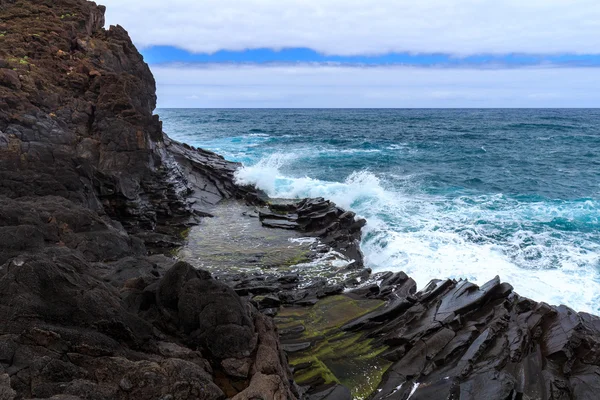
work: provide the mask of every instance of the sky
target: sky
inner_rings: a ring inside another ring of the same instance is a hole
[[[124,26],[150,66],[157,81],[159,107],[553,107],[600,107],[600,1],[594,0],[226,0],[100,0],[107,8],[107,24]]]

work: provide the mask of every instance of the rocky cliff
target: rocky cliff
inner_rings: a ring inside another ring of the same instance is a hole
[[[209,274],[161,255],[148,256],[149,248],[177,244],[174,232],[195,221],[223,198],[258,198],[257,194],[234,185],[232,178],[236,166],[216,155],[173,142],[163,136],[160,119],[152,113],[156,105],[155,83],[149,69],[121,26],[104,29],[104,8],[86,0],[0,1],[0,398],[205,399],[296,398],[296,392],[273,322],[227,286],[214,280]]]
[[[235,185],[233,175],[238,166],[215,154],[172,141],[163,133],[159,118],[153,114],[156,102],[154,77],[122,27],[104,28],[104,8],[86,0],[0,0],[0,400],[32,398],[63,399],[276,399],[345,400],[353,398],[390,399],[596,399],[600,390],[600,319],[594,316],[521,298],[497,278],[480,288],[466,281],[436,280],[418,293],[414,281],[402,273],[374,273],[364,268],[358,243],[364,221],[321,198],[271,204],[257,189]],[[258,208],[250,212],[259,228],[294,230],[319,239],[318,252],[334,251],[352,261],[321,276],[278,272],[274,267],[257,273],[222,271],[217,276],[170,257],[169,250],[183,243],[180,233],[209,215],[227,198]]]

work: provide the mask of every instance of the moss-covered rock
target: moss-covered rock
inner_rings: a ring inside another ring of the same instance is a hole
[[[349,388],[355,399],[366,399],[376,388],[390,363],[379,356],[387,348],[374,345],[372,339],[367,338],[361,333],[348,333],[339,329],[345,324],[382,306],[384,302],[377,300],[356,300],[344,295],[324,298],[311,307],[283,307],[276,318],[276,322],[281,334],[284,347],[288,349],[289,361],[294,369],[294,377],[299,385],[308,385],[316,388],[325,384],[339,383]]]

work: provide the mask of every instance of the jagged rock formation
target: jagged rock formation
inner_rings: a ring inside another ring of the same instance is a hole
[[[306,333],[315,330],[314,323],[298,318],[289,326],[289,317],[307,314],[297,309],[284,309],[279,318],[286,328],[282,330],[282,342],[301,363],[295,367],[297,377],[310,376],[308,391],[317,398],[333,388],[328,364],[335,366],[345,362],[352,363],[352,357],[363,360],[369,357],[386,362],[388,366],[379,386],[368,398],[373,400],[396,399],[498,399],[596,399],[600,385],[600,318],[584,313],[577,313],[565,306],[555,307],[533,301],[515,294],[509,284],[500,282],[498,277],[480,287],[466,281],[443,280],[433,281],[422,291],[416,292],[416,283],[403,273],[381,273],[373,276],[370,283],[335,299],[336,313],[325,318],[356,313],[362,301],[385,300],[385,305],[370,312],[360,314],[335,329]],[[367,353],[357,345],[355,349],[338,348],[334,353],[322,349],[323,336],[336,339],[329,347],[335,350],[336,342],[368,343]],[[315,313],[326,313],[330,306],[317,304]],[[362,369],[350,373],[363,374]]]
[[[148,67],[122,27],[116,25],[104,30],[104,8],[91,2],[73,0],[55,1],[4,1],[2,5],[0,64],[0,194],[11,197],[59,195],[119,221],[131,232],[155,228],[157,224],[190,214],[187,196],[199,189],[195,194],[196,209],[203,211],[221,199],[235,196],[239,189],[232,183],[232,172],[238,167],[214,154],[180,145],[163,136],[161,122],[153,112],[156,105],[155,81]],[[191,169],[195,173],[189,182]]]
[[[356,268],[363,268],[363,258],[360,248],[361,228],[365,226],[366,220],[362,219],[356,220],[356,214],[350,211],[344,211],[331,202],[322,198],[316,199],[304,199],[296,203],[278,205],[276,204],[270,205],[268,212],[260,212],[259,217],[263,225],[268,227],[299,230],[307,235],[320,238],[322,243],[339,252],[349,259],[353,261]]]
[[[414,293],[415,287],[404,274],[398,275],[387,274],[385,278],[397,281],[388,295],[392,300],[385,308],[366,315],[344,326],[343,330],[361,330],[390,349],[382,356],[393,363],[385,374],[379,391],[371,399],[454,399],[595,399],[600,385],[600,318],[584,313],[577,313],[565,306],[555,307],[533,301],[515,294],[509,284],[500,282],[498,277],[480,287],[466,281],[441,280],[432,282],[422,291]]]
[[[48,2],[4,2],[2,9],[2,75],[16,77],[15,84],[2,86],[0,106],[0,126],[3,149],[1,160],[1,194],[11,197],[59,195],[96,211],[106,212],[110,217],[119,217],[124,224],[151,228],[155,223],[158,210],[150,204],[152,199],[158,204],[163,200],[162,212],[172,207],[152,184],[163,167],[161,156],[161,123],[152,113],[156,101],[154,80],[149,70],[122,27],[104,30],[104,9],[88,2],[70,1]]]

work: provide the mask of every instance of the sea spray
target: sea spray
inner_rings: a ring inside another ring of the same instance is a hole
[[[236,175],[240,183],[252,183],[264,190],[272,197],[285,198],[324,197],[367,218],[368,223],[364,230],[362,247],[367,265],[376,271],[389,270],[406,272],[423,288],[431,279],[442,278],[468,279],[481,285],[497,275],[511,283],[520,294],[553,304],[576,304],[581,310],[592,310],[598,298],[598,285],[594,280],[596,271],[584,267],[600,263],[600,245],[590,242],[575,246],[564,243],[555,231],[535,233],[525,230],[528,223],[550,221],[561,215],[573,219],[582,205],[577,202],[547,208],[535,203],[526,205],[512,202],[501,195],[457,199],[449,202],[445,199],[432,196],[408,197],[402,193],[385,190],[379,178],[366,171],[355,172],[342,182],[330,182],[307,178],[292,178],[282,175],[279,170],[289,158],[275,153],[253,166],[243,167]],[[501,227],[509,232],[495,232]],[[583,207],[591,206],[588,201]]]
[[[554,304],[564,303],[578,310],[598,313],[600,302],[600,152],[591,152],[591,148],[600,148],[600,113],[587,110],[256,110],[187,110],[194,119],[182,118],[177,110],[160,110],[168,133],[193,145],[222,153],[228,158],[245,164],[236,174],[239,182],[255,184],[273,197],[325,197],[367,219],[362,246],[367,264],[375,270],[403,270],[415,278],[421,288],[434,278],[462,278],[482,283],[498,275],[523,295]]]

